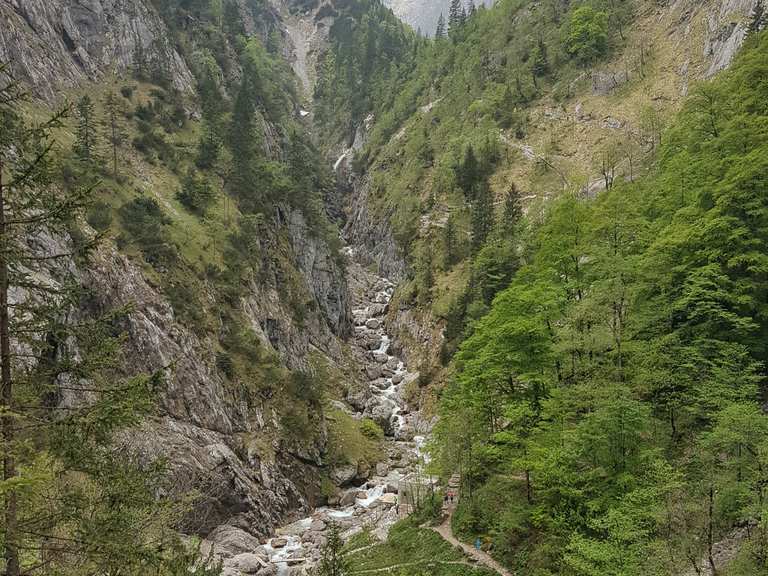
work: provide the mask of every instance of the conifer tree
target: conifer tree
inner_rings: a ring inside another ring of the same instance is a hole
[[[348,560],[345,556],[343,549],[344,544],[340,532],[339,525],[332,521],[329,527],[327,539],[325,544],[322,549],[322,554],[320,562],[315,572],[315,576],[347,576],[349,572]]]
[[[113,442],[117,430],[136,425],[152,406],[160,376],[120,377],[116,365],[121,338],[113,332],[124,311],[115,311],[103,317],[71,319],[82,297],[71,271],[73,260],[85,263],[97,239],[72,240],[71,235],[91,198],[91,190],[82,186],[60,186],[53,133],[62,126],[69,110],[62,110],[40,125],[27,125],[19,110],[29,99],[0,65],[0,450],[2,454],[2,476],[0,480],[0,529],[6,576],[29,574],[105,574],[182,576],[198,562],[167,529],[180,509],[173,500],[156,497],[162,482],[158,468],[140,469],[123,450],[116,450]]]
[[[243,79],[234,104],[229,134],[229,146],[232,153],[232,164],[231,187],[233,192],[242,201],[253,202],[254,187],[256,183],[255,172],[257,159],[257,145],[255,125],[255,109],[253,98],[252,82],[250,76],[246,74]]]
[[[447,269],[451,267],[457,262],[457,239],[455,218],[453,214],[449,214],[444,231],[445,261]]]
[[[505,238],[507,238],[514,234],[515,229],[519,220],[522,215],[522,209],[520,203],[520,196],[517,187],[514,182],[510,186],[505,198],[503,215],[502,220],[502,232]]]
[[[464,9],[461,0],[452,0],[449,8],[448,29],[449,33],[455,32],[459,28],[462,23],[462,10]]]
[[[94,106],[90,96],[84,95],[78,102],[76,110],[77,114],[76,141],[75,139],[74,150],[75,155],[81,162],[89,162],[94,159],[97,137],[96,121],[95,117]]]
[[[491,190],[487,182],[480,182],[477,186],[476,194],[472,206],[472,247],[475,252],[482,248],[489,234],[493,227],[493,199]]]
[[[457,169],[457,183],[468,199],[473,199],[476,191],[475,189],[480,178],[480,166],[474,148],[471,144],[466,149],[463,160]]]
[[[119,177],[118,162],[118,151],[124,141],[126,136],[123,123],[122,114],[122,109],[120,99],[114,91],[110,91],[106,96],[104,100],[104,119],[103,124],[105,129],[106,137],[110,147],[112,158],[112,165],[113,177],[117,179]]]
[[[444,38],[446,34],[446,25],[444,16],[442,12],[439,17],[435,34],[435,38],[438,39]]]

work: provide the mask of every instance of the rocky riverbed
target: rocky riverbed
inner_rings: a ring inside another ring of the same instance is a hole
[[[271,539],[261,541],[248,534],[247,527],[223,526],[215,530],[204,543],[204,552],[213,550],[216,557],[223,562],[225,576],[239,576],[243,574],[301,576],[309,574],[318,561],[331,522],[339,526],[345,540],[367,528],[383,541],[399,516],[398,483],[404,477],[421,469],[426,460],[422,450],[432,423],[424,420],[417,411],[410,412],[403,398],[404,389],[418,378],[393,351],[391,338],[387,331],[386,315],[396,286],[388,279],[376,276],[358,263],[354,248],[345,248],[345,255],[348,260],[348,275],[353,298],[354,334],[351,342],[365,385],[351,388],[344,403],[335,403],[356,419],[371,418],[384,430],[386,459],[378,463],[373,470],[360,472],[355,466],[337,468],[329,472],[340,491],[329,500],[329,506],[316,509],[311,515],[280,528]]]

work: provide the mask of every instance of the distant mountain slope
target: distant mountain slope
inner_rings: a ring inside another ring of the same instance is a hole
[[[384,4],[391,8],[400,18],[416,30],[421,30],[424,35],[433,36],[435,31],[440,14],[443,13],[447,17],[450,4],[450,0],[384,0]],[[495,0],[476,0],[475,4],[479,6],[483,4],[486,6],[491,6]]]

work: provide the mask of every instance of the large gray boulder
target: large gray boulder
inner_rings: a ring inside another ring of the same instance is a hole
[[[224,558],[232,558],[247,553],[253,553],[260,549],[260,543],[256,538],[239,528],[227,525],[222,525],[217,528],[209,535],[207,539],[214,544],[214,549],[217,554]]]

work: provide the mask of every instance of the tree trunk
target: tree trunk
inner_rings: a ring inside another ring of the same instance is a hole
[[[708,560],[711,570],[711,575],[716,576],[718,574],[713,557],[713,524],[714,502],[714,488],[710,485],[709,494],[708,523],[707,532]]]
[[[9,246],[5,215],[5,191],[2,180],[2,165],[0,161],[0,380],[2,408],[3,474],[3,481],[7,484],[17,476],[15,459],[13,454],[14,448],[13,390],[12,386],[9,317],[8,297],[9,293],[9,270],[7,256]],[[10,489],[7,493],[4,504],[5,528],[5,544],[6,576],[19,576],[20,570],[17,542],[17,496],[14,489]]]
[[[115,117],[115,113],[113,110],[111,121],[112,144],[113,154],[113,167],[114,177],[117,181],[118,177],[118,166],[117,143],[117,121]]]
[[[533,502],[532,487],[531,485],[530,470],[526,468],[525,472],[526,486],[526,495],[528,504],[531,504]]]

